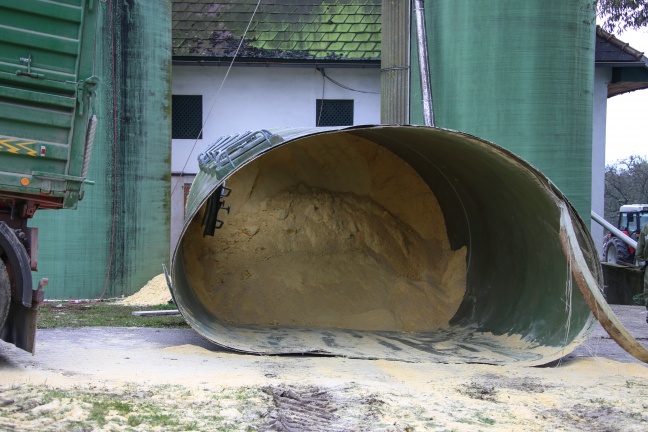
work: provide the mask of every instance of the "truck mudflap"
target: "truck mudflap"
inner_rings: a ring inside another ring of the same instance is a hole
[[[43,298],[42,286],[47,284],[47,279],[42,280],[37,290],[32,290],[32,280],[30,260],[29,255],[13,230],[4,222],[0,221],[0,252],[7,269],[11,286],[11,300],[7,318],[0,331],[0,339],[13,344],[19,348],[34,354],[35,337],[37,316],[39,305]]]
[[[4,326],[0,330],[0,338],[6,342],[13,344],[17,347],[33,354],[35,353],[35,342],[37,321],[37,317],[39,306],[39,302],[35,302],[33,306],[28,308],[12,302],[7,319]]]

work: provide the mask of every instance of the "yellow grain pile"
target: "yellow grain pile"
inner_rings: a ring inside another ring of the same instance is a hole
[[[166,282],[164,274],[160,274],[149,280],[147,284],[136,293],[123,299],[120,304],[128,305],[147,306],[165,304],[171,300],[171,295]]]

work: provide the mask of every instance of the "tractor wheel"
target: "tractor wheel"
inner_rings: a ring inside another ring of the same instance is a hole
[[[612,237],[608,242],[606,246],[605,253],[605,261],[614,264],[621,261],[627,263],[631,263],[631,254],[627,245],[622,241],[616,237]]]
[[[4,324],[8,314],[11,300],[11,290],[9,278],[4,262],[0,261],[0,330]]]

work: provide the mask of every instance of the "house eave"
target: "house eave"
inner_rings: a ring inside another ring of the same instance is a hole
[[[648,67],[645,63],[641,61],[633,62],[608,62],[602,61],[600,62],[596,62],[595,65],[597,67],[602,67],[623,68],[640,67],[646,68]]]
[[[380,68],[381,60],[360,60],[298,59],[293,60],[289,59],[274,59],[252,58],[237,58],[232,65],[236,66],[257,67],[317,67],[340,68]],[[184,56],[172,56],[172,64],[180,66],[229,66],[232,62],[232,58],[228,57],[206,57]]]

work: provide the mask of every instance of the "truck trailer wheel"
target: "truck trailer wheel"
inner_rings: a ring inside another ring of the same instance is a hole
[[[10,283],[7,271],[4,262],[0,261],[0,330],[4,324],[9,311],[10,304],[11,300],[11,290]]]

